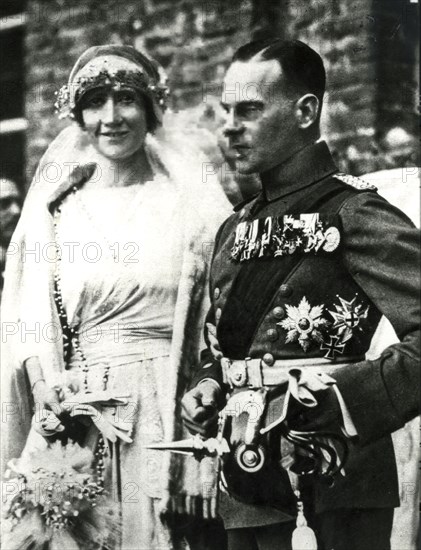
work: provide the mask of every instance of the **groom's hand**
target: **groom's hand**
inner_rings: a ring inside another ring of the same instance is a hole
[[[189,431],[193,434],[199,434],[203,436],[208,437],[215,434],[217,426],[218,414],[218,404],[221,398],[221,390],[216,382],[209,380],[204,380],[186,393],[182,399],[182,416],[184,423]]]
[[[293,398],[291,400],[287,416],[288,424],[290,428],[300,431],[327,431],[331,430],[335,431],[341,427],[343,421],[341,409],[335,392],[332,387],[316,393],[318,404],[314,407],[305,407]]]

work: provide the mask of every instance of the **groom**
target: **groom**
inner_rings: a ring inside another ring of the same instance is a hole
[[[247,358],[257,359],[261,387],[268,388],[293,365],[328,368],[335,364],[336,388],[330,387],[318,396],[318,405],[312,408],[293,406],[288,427],[303,431],[318,431],[334,426],[348,435],[351,453],[343,475],[339,475],[331,487],[308,475],[300,483],[306,513],[322,547],[327,550],[388,550],[394,509],[399,503],[396,463],[390,434],[419,413],[419,234],[407,217],[376,193],[376,188],[355,177],[339,173],[325,142],[320,139],[320,118],[325,88],[325,71],[321,57],[301,41],[264,40],[244,45],[236,52],[224,80],[222,104],[229,117],[224,131],[236,156],[237,170],[244,174],[259,173],[262,189],[256,197],[239,205],[217,233],[211,276],[211,304],[205,332],[209,348],[202,353],[202,365],[182,403],[185,423],[191,432],[206,435],[214,429],[218,409],[224,405],[225,394],[257,387]],[[220,504],[231,550],[288,549],[295,522],[289,512],[270,500],[264,505],[246,504],[225,496]],[[401,342],[387,348],[377,360],[364,360],[382,313],[390,320]],[[243,374],[239,379],[233,370],[233,361]]]

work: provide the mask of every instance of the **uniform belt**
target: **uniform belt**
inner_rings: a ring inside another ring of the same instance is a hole
[[[289,371],[294,368],[315,367],[323,367],[327,374],[333,373],[338,369],[357,362],[363,360],[365,356],[355,356],[351,357],[342,357],[334,362],[328,359],[322,358],[312,358],[294,359],[276,360],[270,367],[260,358],[255,359],[247,358],[243,360],[231,360],[225,357],[221,359],[221,363],[224,383],[233,388],[249,387],[250,388],[260,388],[266,386],[280,385],[284,383],[288,383],[289,378],[288,375]]]

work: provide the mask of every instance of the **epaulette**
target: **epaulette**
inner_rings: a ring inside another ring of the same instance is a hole
[[[259,196],[260,192],[257,193],[235,205],[233,209],[234,212],[238,212],[240,210],[246,205],[251,202]]]
[[[343,173],[338,173],[333,176],[341,181],[357,190],[362,191],[370,190],[371,191],[377,191],[377,187],[357,177]]]

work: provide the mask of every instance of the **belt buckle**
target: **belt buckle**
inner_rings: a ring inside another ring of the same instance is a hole
[[[248,378],[247,373],[247,367],[245,361],[236,361],[232,362],[229,358],[222,358],[221,363],[223,374],[224,382],[229,384],[231,388],[241,388],[246,386]]]

